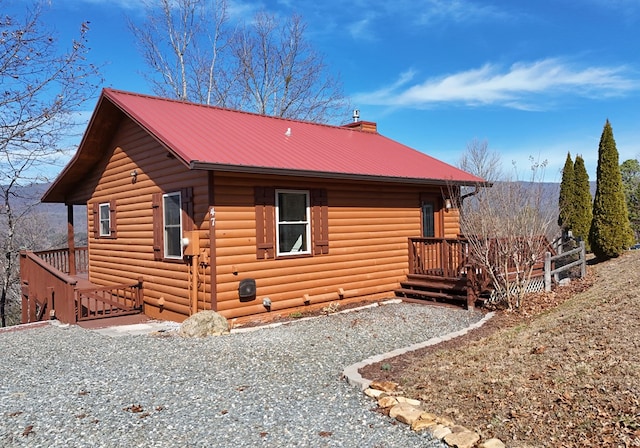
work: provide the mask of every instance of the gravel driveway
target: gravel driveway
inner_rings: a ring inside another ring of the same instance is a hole
[[[0,447],[290,447],[440,447],[444,445],[372,411],[375,403],[340,377],[344,367],[369,357],[467,327],[483,317],[480,313],[450,308],[401,303],[295,322],[278,327],[201,339],[145,335],[114,338],[75,326],[64,328],[49,325],[22,331],[0,333],[2,360],[0,371]]]

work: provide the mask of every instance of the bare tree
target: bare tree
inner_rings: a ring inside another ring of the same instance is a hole
[[[503,177],[502,168],[502,161],[499,153],[489,150],[488,140],[481,141],[475,138],[467,144],[466,150],[462,155],[459,161],[458,165],[461,169],[477,176],[488,182],[499,180]]]
[[[553,209],[546,206],[547,196],[540,176],[547,162],[537,163],[532,162],[531,178],[526,182],[515,180],[496,182],[489,188],[478,188],[477,194],[470,200],[466,201],[460,217],[461,230],[469,242],[471,260],[482,266],[489,276],[494,290],[493,301],[502,303],[509,308],[519,308],[528,292],[535,266],[544,261],[544,254],[548,249],[554,222]]]
[[[145,75],[158,95],[206,104],[224,105],[230,83],[226,78],[230,67],[224,65],[228,58],[224,56],[227,48],[227,31],[228,17],[226,0],[144,0],[148,15],[146,21],[140,26],[129,20],[129,26],[135,37],[145,62],[151,68],[151,73]]]
[[[235,105],[241,108],[255,111],[261,114],[315,121],[321,121],[332,115],[335,108],[345,108],[346,104],[342,99],[337,80],[326,74],[323,60],[304,39],[305,26],[300,16],[295,15],[280,26],[275,16],[260,12],[249,26],[245,26],[235,37],[232,43],[233,54],[239,66],[240,93]]]
[[[242,109],[262,114],[318,121],[328,121],[347,110],[347,103],[342,95],[340,82],[328,75],[322,58],[305,39],[305,26],[300,17],[295,15],[281,24],[274,15],[258,13],[251,22],[234,27],[230,22],[226,0],[146,0],[147,20],[140,26],[129,23],[151,72],[147,76],[156,94],[206,104]]]
[[[0,324],[6,327],[5,306],[17,281],[18,230],[29,215],[38,199],[24,194],[24,185],[45,181],[43,174],[45,166],[55,163],[64,152],[60,148],[61,139],[69,133],[75,123],[73,113],[83,104],[95,87],[92,81],[96,79],[98,69],[85,61],[87,24],[81,24],[78,39],[72,41],[68,50],[60,52],[55,36],[46,30],[41,22],[42,8],[38,3],[31,8],[25,7],[24,18],[5,16],[0,20],[0,111],[0,231],[0,249],[2,253],[0,265]]]

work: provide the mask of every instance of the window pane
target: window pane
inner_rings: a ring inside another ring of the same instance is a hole
[[[304,193],[280,192],[278,196],[279,220],[285,222],[306,221],[307,199],[307,195]]]
[[[306,230],[307,224],[280,224],[279,229],[279,238],[280,246],[279,248],[281,253],[299,252],[303,252],[307,251]]]
[[[180,225],[181,206],[180,205],[180,195],[170,195],[164,197],[164,212],[165,226],[170,225]]]
[[[180,227],[170,227],[165,229],[166,244],[166,248],[165,257],[182,257],[181,238],[181,231]]]

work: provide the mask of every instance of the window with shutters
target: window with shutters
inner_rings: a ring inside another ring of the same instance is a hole
[[[94,203],[92,211],[93,219],[93,235],[95,239],[115,239],[117,235],[116,230],[116,201],[112,199],[108,202],[102,203]]]
[[[328,233],[328,208],[327,193],[325,189],[300,190],[284,189],[278,189],[271,187],[255,187],[256,247],[256,254],[258,259],[270,259],[298,255],[317,255],[328,254],[329,250]]]
[[[110,203],[100,203],[99,206],[99,236],[103,237],[107,237],[111,236],[111,226],[110,219],[111,221],[110,212]]]
[[[152,196],[153,230],[153,247],[154,261],[183,261],[183,251],[182,240],[184,233],[194,229],[193,197],[193,187],[188,187],[175,192],[166,193],[156,192]]]
[[[183,255],[182,238],[182,215],[181,194],[179,193],[172,193],[164,194],[162,198],[163,214],[163,226],[164,248],[164,254],[165,258],[174,258],[181,259]]]

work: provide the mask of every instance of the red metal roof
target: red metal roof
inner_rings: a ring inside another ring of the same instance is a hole
[[[418,151],[376,133],[314,123],[284,119],[108,89],[102,94],[164,144],[192,168],[209,168],[222,169],[226,166],[237,171],[255,170],[344,175],[349,176],[448,181],[458,183],[477,183],[481,179]]]
[[[475,184],[483,180],[457,168],[374,132],[356,129],[350,125],[340,127],[272,117],[109,89],[104,89],[76,154],[42,198],[42,202],[67,202],[76,185],[99,160],[119,122],[121,115],[125,114],[144,128],[189,168],[252,173],[267,173],[316,177],[438,184]],[[373,128],[376,124],[366,122],[366,128]]]

